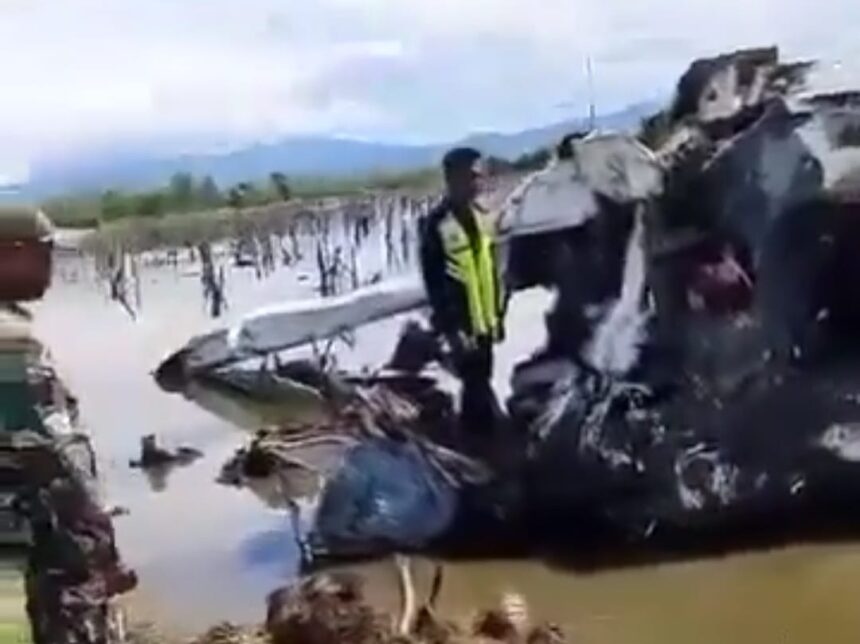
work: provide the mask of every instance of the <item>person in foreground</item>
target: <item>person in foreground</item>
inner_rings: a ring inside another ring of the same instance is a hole
[[[24,591],[33,644],[118,644],[124,641],[123,611],[117,599],[137,586],[137,574],[125,565],[117,548],[111,513],[101,503],[98,471],[90,437],[79,422],[78,403],[55,371],[49,353],[33,334],[32,315],[23,304],[40,300],[50,286],[53,261],[54,229],[49,219],[38,209],[9,205],[0,207],[0,352],[4,365],[3,381],[0,385],[0,480],[3,494],[12,498],[11,504],[3,507],[0,534],[4,542],[24,548],[26,555]]]
[[[484,165],[481,153],[471,148],[455,148],[447,153],[442,162],[447,192],[442,201],[422,220],[420,230],[420,261],[423,279],[432,311],[431,323],[435,332],[443,337],[450,349],[457,374],[462,383],[461,406],[462,424],[471,432],[491,432],[500,412],[491,384],[493,368],[493,345],[504,339],[504,316],[507,299],[497,260],[496,227],[493,216],[478,203],[484,177]]]

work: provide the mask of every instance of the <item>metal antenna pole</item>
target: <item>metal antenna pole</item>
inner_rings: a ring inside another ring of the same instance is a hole
[[[586,69],[588,82],[589,100],[589,130],[593,132],[596,122],[596,113],[594,89],[592,63],[591,58],[589,55],[586,59]]]

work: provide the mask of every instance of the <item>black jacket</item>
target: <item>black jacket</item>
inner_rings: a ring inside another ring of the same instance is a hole
[[[460,331],[471,333],[471,324],[466,291],[462,284],[447,274],[445,252],[439,230],[439,224],[454,208],[449,199],[445,199],[421,219],[419,232],[420,262],[424,282],[432,310],[431,325],[436,332],[445,335],[450,335]],[[471,226],[465,226],[466,232],[474,246],[477,242],[479,231],[473,217],[467,215],[461,221],[474,222]],[[498,251],[495,253],[497,292],[502,293],[502,302],[507,303],[507,294],[500,276]],[[500,316],[501,329],[504,333],[503,319],[505,306],[503,304]],[[479,206],[472,206],[479,210]]]

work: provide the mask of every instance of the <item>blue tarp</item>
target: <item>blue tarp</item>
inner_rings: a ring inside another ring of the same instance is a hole
[[[316,535],[324,543],[348,543],[352,546],[382,544],[392,547],[420,547],[447,530],[453,521],[458,501],[457,491],[416,444],[374,439],[355,447],[346,454],[344,464],[325,488],[316,521]]]

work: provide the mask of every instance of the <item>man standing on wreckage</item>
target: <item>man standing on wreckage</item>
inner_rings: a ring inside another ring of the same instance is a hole
[[[493,368],[493,345],[504,338],[504,317],[507,299],[497,260],[495,219],[478,202],[485,176],[482,154],[473,148],[455,148],[446,154],[442,163],[446,187],[446,196],[422,221],[420,227],[420,262],[423,279],[432,311],[431,322],[434,331],[445,340],[451,353],[456,372],[462,383],[461,404],[461,424],[468,434],[486,434],[492,431],[500,411],[491,383]]]

